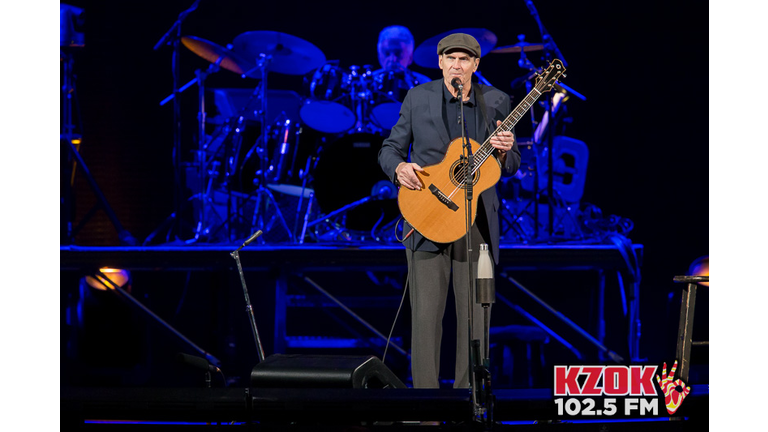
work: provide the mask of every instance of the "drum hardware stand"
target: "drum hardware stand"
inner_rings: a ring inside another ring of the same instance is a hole
[[[526,232],[525,227],[520,223],[520,219],[522,219],[523,215],[528,215],[528,217],[533,218],[527,210],[532,203],[531,199],[525,201],[529,201],[522,210],[517,210],[513,211],[510,207],[508,200],[502,198],[502,204],[500,216],[508,225],[508,228],[501,233],[503,237],[509,230],[513,230],[517,239],[526,244],[531,240],[532,236]],[[509,215],[505,215],[506,212]]]
[[[235,174],[238,170],[238,160],[243,138],[243,133],[246,127],[245,122],[245,112],[251,105],[253,98],[260,94],[260,89],[258,86],[248,100],[240,109],[239,113],[228,120],[229,124],[227,134],[234,132],[229,145],[223,145],[225,153],[224,183],[227,193],[227,216],[220,226],[211,233],[212,237],[223,227],[227,227],[227,237],[228,241],[233,241],[233,235],[232,220],[236,215],[241,222],[244,218],[241,212],[242,207],[240,203],[248,200],[253,196],[253,192],[248,195],[245,199],[239,199],[237,203],[237,209],[233,213],[233,193],[232,184]],[[255,148],[254,146],[245,157],[239,167],[241,173],[245,163],[250,157]],[[242,177],[240,179],[242,188]]]
[[[547,194],[548,210],[548,234],[552,238],[554,229],[554,204],[552,199],[553,189],[553,160],[552,141],[555,129],[554,107],[554,99],[555,93],[553,92],[547,100],[546,105],[549,118],[553,124],[547,131],[546,144],[546,148],[549,149],[547,158],[548,174]],[[544,46],[545,60],[550,63],[553,57],[560,59],[565,67],[567,67],[567,63],[559,49],[550,35],[545,28],[533,3],[532,0],[526,0],[526,6],[538,25]],[[536,180],[535,188],[537,201],[538,201],[538,180]],[[527,61],[524,57],[524,49],[521,49],[521,61]],[[538,221],[538,204],[536,207],[536,217]],[[538,227],[535,235],[538,239]]]
[[[242,141],[242,133],[245,127],[244,122],[244,112],[250,105],[250,99],[241,109],[237,117],[236,124],[231,127],[234,132],[231,145],[225,146],[225,159],[226,161],[224,186],[227,191],[227,216],[223,223],[209,234],[214,237],[220,229],[227,227],[228,231],[228,241],[233,241],[233,229],[231,225],[233,218],[236,216],[241,220],[245,219],[242,210],[244,206],[242,203],[250,201],[259,190],[257,189],[247,194],[237,198],[237,208],[233,213],[233,198],[234,192],[232,188],[232,183],[238,164],[237,160]],[[245,162],[251,157],[254,152],[260,152],[258,141],[250,150],[239,167],[239,171],[242,172]],[[257,88],[252,98],[261,91]]]
[[[285,176],[292,177],[295,169],[295,159],[298,149],[298,145],[294,144],[292,153],[290,150],[291,144],[291,135],[294,135],[293,139],[298,143],[298,137],[299,131],[292,133],[291,131],[295,126],[283,111],[277,118],[275,122],[267,128],[268,135],[273,136],[271,127],[279,128],[279,133],[273,153],[269,162],[269,166],[267,180],[279,184]],[[292,159],[289,167],[287,157]]]
[[[540,199],[538,163],[538,153],[534,151],[533,177],[534,185],[534,231],[533,238],[539,238],[539,208],[538,203]],[[537,69],[530,61],[525,54],[524,48],[520,49],[520,58],[518,62],[519,67],[528,71],[530,77],[525,80],[526,91],[529,95],[533,87],[530,78],[536,76]],[[532,124],[537,132],[542,125],[536,121],[534,110],[531,108],[530,112]],[[519,42],[524,43],[524,35],[518,35]],[[539,143],[534,138],[534,146]]]
[[[294,237],[294,233],[290,230],[284,218],[277,202],[273,195],[266,186],[266,178],[268,159],[268,150],[267,146],[268,142],[267,122],[268,108],[267,94],[268,80],[268,67],[273,58],[272,55],[261,53],[256,62],[256,66],[242,75],[245,77],[257,70],[261,70],[260,99],[261,104],[259,114],[262,129],[255,148],[260,157],[260,166],[257,189],[251,195],[256,195],[256,203],[251,226],[254,228],[260,225],[260,230],[267,232],[271,229],[271,223],[267,226],[263,221],[262,207],[266,210],[268,204],[273,205],[276,212],[276,216],[287,233],[290,240],[293,241]],[[248,157],[244,158],[243,165]],[[260,243],[264,243],[263,238]],[[261,203],[266,202],[264,206]]]
[[[175,101],[179,98],[176,96],[197,82],[198,86],[198,149],[195,156],[195,160],[199,166],[199,193],[191,196],[200,200],[194,232],[194,237],[184,243],[190,244],[198,241],[202,238],[211,234],[210,229],[207,225],[205,219],[206,210],[208,205],[213,209],[213,203],[210,196],[211,184],[207,181],[208,171],[208,161],[206,155],[207,147],[209,143],[206,138],[205,129],[206,116],[205,103],[205,81],[209,75],[218,72],[220,68],[220,64],[224,57],[217,58],[216,62],[210,64],[206,71],[196,70],[195,73],[196,77],[188,82],[177,91],[170,95],[160,103],[161,106],[172,99]],[[154,232],[149,238],[154,237]]]
[[[354,109],[357,120],[353,129],[358,132],[368,131],[375,132],[375,128],[370,121],[370,110],[368,103],[372,97],[371,91],[365,80],[372,76],[370,65],[364,65],[362,68],[358,66],[351,66],[350,69],[352,78],[350,91],[351,99],[351,105]]]
[[[152,49],[156,51],[164,44],[171,44],[173,48],[172,63],[173,85],[173,121],[174,125],[173,132],[173,157],[174,179],[175,186],[174,191],[174,211],[159,228],[160,229],[170,224],[170,230],[174,237],[178,238],[182,206],[184,202],[183,193],[183,187],[181,177],[181,110],[180,101],[178,96],[181,90],[178,86],[180,79],[179,69],[180,53],[181,29],[182,23],[190,13],[197,9],[200,0],[196,0],[187,10],[181,12],[171,28],[166,32]],[[154,236],[157,232],[153,232],[148,238],[148,240]]]
[[[307,209],[304,216],[301,234],[298,241],[299,244],[303,244],[306,237],[306,233],[308,226],[309,222],[309,218],[311,213],[314,201],[314,193],[311,193],[308,200]]]
[[[61,200],[64,228],[61,232],[66,232],[63,244],[72,244],[77,234],[96,212],[100,207],[104,210],[117,231],[121,245],[138,245],[136,239],[123,227],[91,173],[75,146],[75,142],[82,140],[82,134],[74,134],[75,126],[73,122],[73,100],[77,102],[77,96],[74,72],[74,55],[61,49],[60,53],[64,68],[62,92],[62,116],[60,142],[66,146],[66,151],[68,155],[64,170],[66,181],[63,196]],[[74,205],[74,196],[73,191],[75,175],[75,168],[79,166],[97,200],[96,204],[85,215],[73,229]],[[82,132],[82,119],[78,114],[78,130]]]
[[[294,224],[293,232],[296,233],[298,229],[299,217],[303,204],[304,196],[310,176],[310,170],[312,166],[312,162],[317,159],[317,155],[310,155],[307,159],[303,173],[301,174],[302,184],[301,192],[299,197]],[[301,235],[297,235],[293,238],[295,243],[303,244],[309,221],[310,214],[311,214],[314,197],[314,192],[309,194],[306,212],[304,214]]]
[[[196,70],[196,80],[198,84],[198,98],[199,102],[198,123],[198,148],[196,156],[197,163],[199,164],[199,184],[200,188],[199,207],[195,231],[194,238],[186,241],[187,245],[193,243],[210,234],[210,229],[206,223],[206,209],[209,204],[213,209],[213,203],[210,194],[212,184],[207,181],[208,171],[208,159],[206,155],[207,144],[205,129],[206,116],[205,103],[205,81],[209,75],[218,72],[220,64],[224,56],[218,58],[215,63],[211,63],[206,71]]]
[[[566,92],[573,95],[582,100],[587,100],[584,96],[562,83],[557,83],[553,86],[556,90],[546,102],[547,109],[540,122],[534,122],[535,130],[533,140],[534,149],[542,142],[542,136],[546,133],[546,144],[543,150],[547,152],[546,159],[547,183],[546,192],[548,207],[548,227],[549,239],[554,236],[555,207],[566,208],[562,205],[563,201],[560,197],[560,192],[554,188],[554,150],[553,137],[560,120],[559,109],[568,99]],[[534,238],[542,240],[539,234],[539,203],[543,190],[540,184],[540,173],[539,160],[541,156],[539,150],[534,150],[533,177],[534,200],[536,204],[534,208],[535,228]],[[526,85],[531,86],[527,81]],[[550,118],[552,124],[550,128]]]

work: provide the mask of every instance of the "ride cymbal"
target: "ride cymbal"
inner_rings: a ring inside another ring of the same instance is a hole
[[[271,58],[266,69],[273,72],[291,75],[303,75],[323,65],[326,61],[325,56],[321,50],[310,42],[288,34],[272,31],[251,31],[238,35],[233,42],[233,50],[242,57],[247,59],[255,64],[262,54]]]

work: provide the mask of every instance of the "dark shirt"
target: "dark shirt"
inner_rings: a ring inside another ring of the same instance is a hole
[[[458,98],[453,96],[443,82],[443,117],[449,136],[451,140],[462,136],[460,120],[460,106],[458,102]],[[477,105],[475,99],[475,92],[471,91],[468,99],[464,104],[464,113],[468,133],[468,137],[476,140],[476,130],[475,126],[477,121]]]

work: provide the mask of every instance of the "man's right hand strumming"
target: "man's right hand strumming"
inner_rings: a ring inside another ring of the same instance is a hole
[[[415,163],[401,162],[396,168],[396,177],[400,185],[413,190],[421,190],[421,183],[415,172],[416,171],[422,172],[424,171],[419,165]]]

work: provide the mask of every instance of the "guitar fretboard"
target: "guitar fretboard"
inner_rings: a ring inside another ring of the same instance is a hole
[[[510,131],[526,113],[536,100],[541,96],[542,92],[537,88],[533,88],[530,92],[500,125],[497,129],[492,132],[483,144],[479,148],[475,155],[475,171],[492,154],[495,149],[490,143],[491,138],[495,136],[502,131]]]

